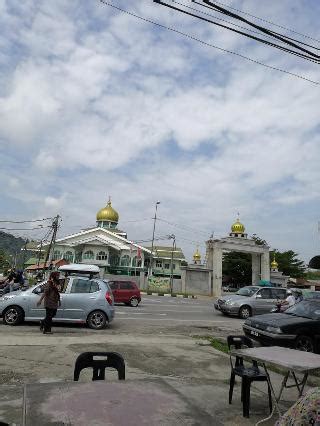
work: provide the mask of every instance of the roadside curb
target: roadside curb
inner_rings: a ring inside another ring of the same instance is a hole
[[[161,293],[150,292],[140,291],[141,295],[150,295],[154,296],[169,297],[186,298],[193,299],[197,299],[197,296],[195,295],[187,295],[179,294]]]

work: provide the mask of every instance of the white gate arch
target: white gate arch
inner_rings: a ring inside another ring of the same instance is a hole
[[[247,253],[251,253],[252,257],[252,284],[258,284],[260,280],[270,281],[270,258],[269,251],[270,247],[266,245],[258,245],[255,240],[249,238],[245,232],[245,228],[238,218],[231,228],[231,232],[228,237],[217,239],[210,238],[206,243],[206,248],[207,268],[212,271],[213,284],[212,289],[212,295],[217,297],[221,295],[222,279],[222,257],[223,251],[233,251]]]

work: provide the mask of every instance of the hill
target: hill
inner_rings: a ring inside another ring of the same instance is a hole
[[[21,248],[24,246],[25,242],[24,238],[19,237],[15,237],[14,235],[0,231],[0,250],[2,250],[8,255],[15,255],[15,253],[20,253]]]

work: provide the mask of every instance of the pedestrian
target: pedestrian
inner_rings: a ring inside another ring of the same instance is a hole
[[[44,301],[44,306],[46,310],[46,317],[40,323],[40,330],[43,331],[43,334],[52,334],[51,328],[52,324],[52,320],[55,316],[57,312],[58,307],[61,306],[60,295],[58,288],[59,282],[59,272],[51,272],[49,279],[45,287],[44,292],[41,297],[39,301],[37,302],[37,306],[41,305],[43,299]]]

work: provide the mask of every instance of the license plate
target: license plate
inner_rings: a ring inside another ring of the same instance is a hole
[[[251,330],[251,335],[253,335],[257,337],[259,336],[259,333],[255,331]]]

